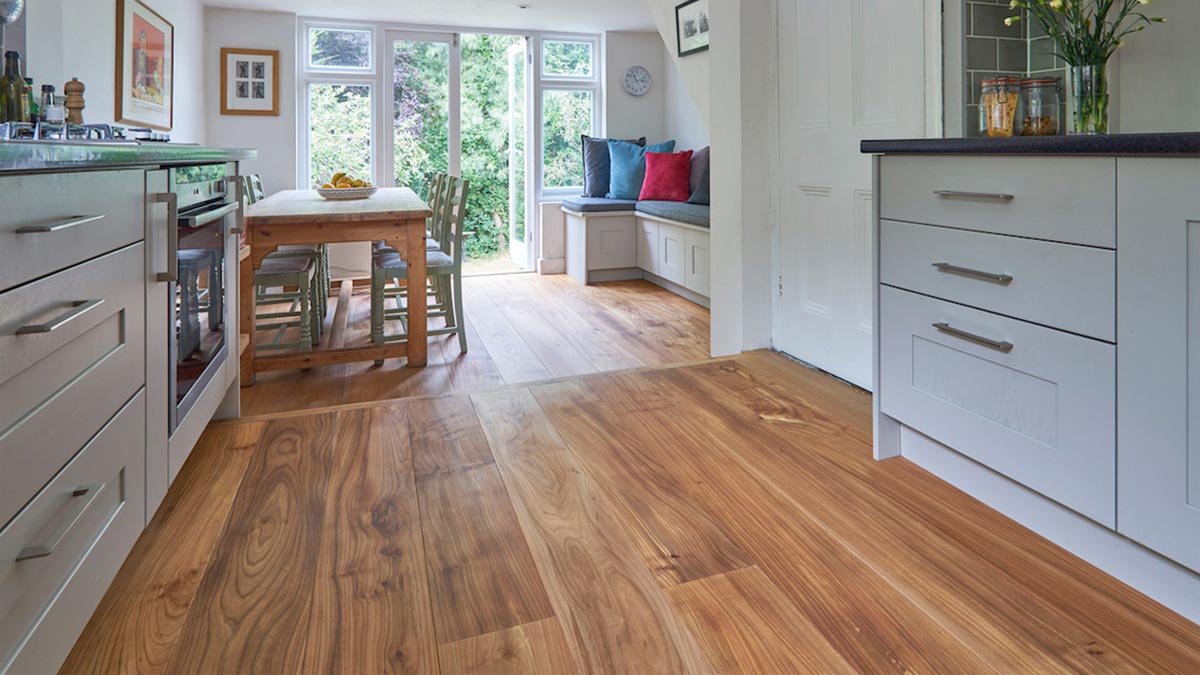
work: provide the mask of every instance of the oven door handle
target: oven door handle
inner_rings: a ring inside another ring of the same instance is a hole
[[[166,228],[168,249],[167,254],[168,271],[164,273],[160,272],[155,276],[158,283],[173,283],[178,281],[179,274],[178,253],[179,240],[178,229],[178,196],[174,193],[158,193],[151,196],[153,203],[166,203],[168,209],[167,224]]]
[[[241,206],[236,202],[231,202],[220,207],[195,215],[181,218],[179,223],[194,228],[202,227],[218,220],[238,210]]]

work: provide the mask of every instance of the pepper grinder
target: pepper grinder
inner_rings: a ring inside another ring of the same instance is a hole
[[[84,124],[82,112],[86,106],[83,94],[85,90],[85,85],[76,78],[72,78],[72,80],[64,85],[63,91],[66,95],[65,106],[67,110],[67,123],[80,125]]]

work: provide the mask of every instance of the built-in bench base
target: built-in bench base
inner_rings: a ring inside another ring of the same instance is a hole
[[[567,274],[584,284],[636,279],[645,279],[705,307],[709,307],[710,279],[710,234],[707,228],[634,211],[579,212],[565,207]]]

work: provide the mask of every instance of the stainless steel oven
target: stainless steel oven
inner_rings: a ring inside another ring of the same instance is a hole
[[[225,328],[227,314],[225,290],[228,268],[237,261],[227,261],[225,241],[229,219],[234,217],[239,207],[236,190],[226,177],[226,164],[177,167],[169,172],[169,191],[160,197],[168,205],[169,221],[167,239],[167,272],[158,274],[158,280],[170,284],[168,316],[170,321],[170,409],[169,434],[174,432],[229,354]]]

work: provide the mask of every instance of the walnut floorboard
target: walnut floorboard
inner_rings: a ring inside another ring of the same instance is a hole
[[[263,432],[261,446],[251,462],[217,548],[168,669],[170,673],[301,673],[306,629],[310,613],[317,565],[321,552],[320,536],[335,433],[335,418],[332,414],[272,421]]]
[[[578,671],[557,619],[551,618],[440,646],[439,652],[442,672],[460,675],[567,675]]]
[[[587,673],[713,673],[690,632],[671,609],[668,599],[640,560],[612,512],[610,497],[580,471],[577,463],[531,393],[527,390],[512,393],[476,395],[472,398],[536,558],[559,620],[563,623],[573,655]]]
[[[569,377],[556,381],[345,407],[320,414],[287,412],[265,421],[218,424],[208,431],[72,653],[63,673],[464,673],[678,672],[761,673],[1048,672],[1195,673],[1200,659],[1200,628],[902,459],[879,463],[870,458],[870,396],[777,355],[761,352],[691,365]],[[691,318],[663,328],[649,298],[604,316],[594,288],[577,294],[564,285],[551,287],[549,304],[609,333],[630,356],[654,342],[681,358],[688,348],[666,346],[693,330]],[[581,322],[560,335],[577,340],[587,333]]]
[[[255,386],[242,389],[242,411],[247,417],[347,404],[492,389],[503,385],[631,368],[654,367],[692,362],[707,358],[709,346],[708,310],[643,281],[585,286],[563,276],[516,274],[468,278],[464,280],[469,351],[461,353],[456,336],[437,336],[429,340],[427,368],[407,370],[402,359],[391,359],[380,369],[369,362],[315,367],[306,372],[295,370],[259,373]],[[369,288],[356,288],[346,280],[333,292],[319,350],[369,345]],[[295,340],[295,329],[288,329],[283,341]],[[444,326],[442,318],[433,318],[431,328]],[[263,342],[271,335],[260,331],[257,340]]]
[[[444,644],[497,631],[554,616],[553,611],[499,473],[468,398],[424,400],[407,407],[412,426],[411,443],[417,474],[417,487],[438,642]]]
[[[214,559],[213,554],[227,520],[233,502],[264,427],[261,423],[207,429],[164,499],[162,505],[138,541],[61,669],[63,673],[106,675],[152,675],[165,672],[195,598],[201,582]]]

